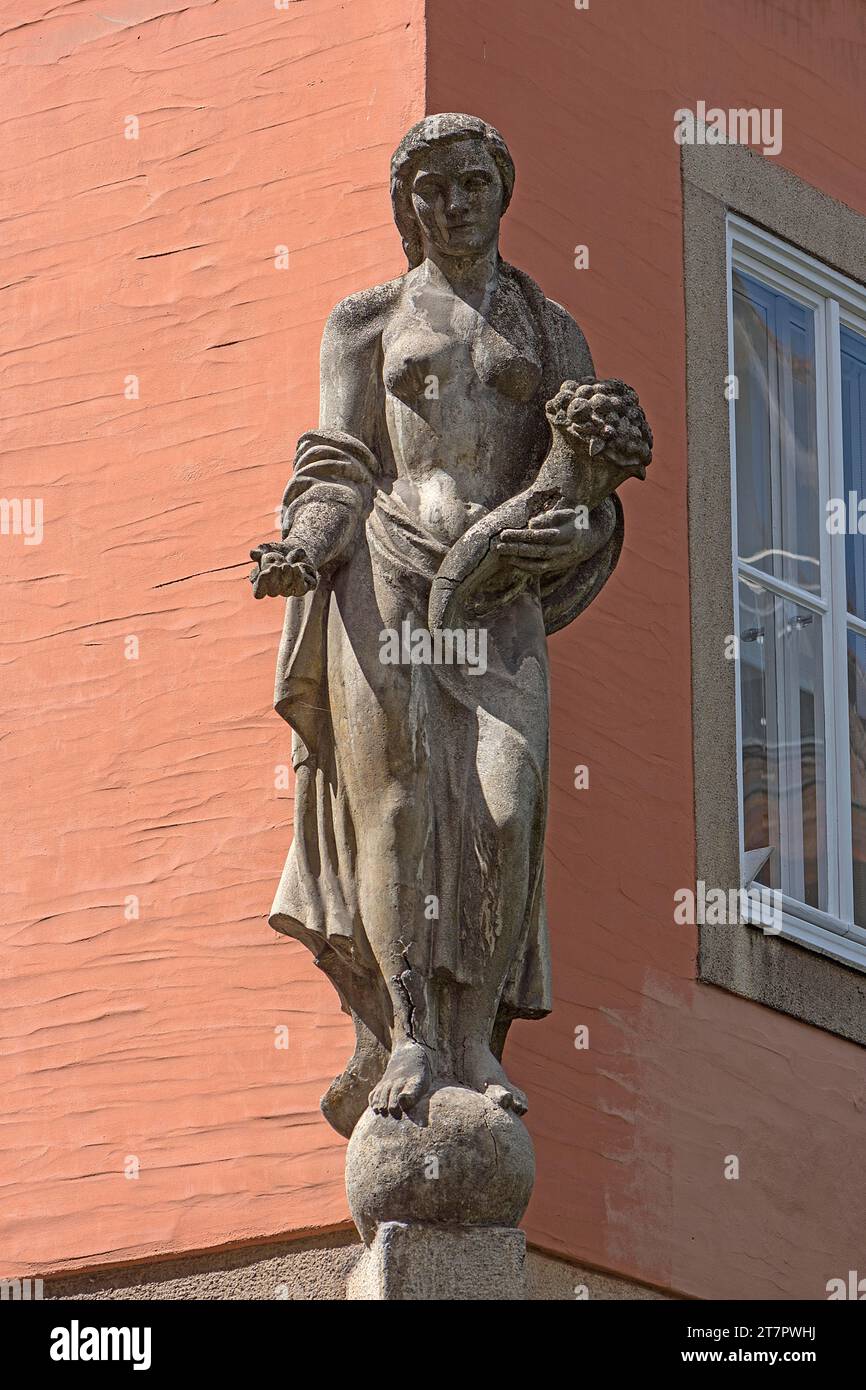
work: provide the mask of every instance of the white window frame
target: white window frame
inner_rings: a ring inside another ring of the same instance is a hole
[[[846,497],[842,451],[841,328],[846,326],[866,338],[866,288],[734,213],[726,217],[728,340],[728,373],[734,374],[733,269],[739,269],[815,311],[816,410],[822,591],[814,595],[749,565],[738,556],[736,482],[735,398],[729,393],[732,541],[735,629],[739,651],[739,578],[751,578],[769,593],[821,615],[823,636],[828,886],[828,913],[782,895],[782,936],[866,971],[866,929],[853,922],[853,862],[851,838],[851,796],[846,646],[849,630],[866,638],[866,622],[847,613],[845,544],[831,545],[826,523],[826,499]],[[738,670],[736,685],[737,769],[740,861],[744,855],[741,688]]]

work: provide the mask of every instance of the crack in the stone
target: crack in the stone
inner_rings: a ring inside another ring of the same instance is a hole
[[[408,983],[411,979],[411,966],[408,955],[412,942],[405,945],[400,941],[399,943],[405,970],[393,976],[392,981],[397,987],[404,1001],[404,1020],[407,1033],[410,1040],[417,1043],[419,1041],[415,1034],[415,1017],[416,1011]]]

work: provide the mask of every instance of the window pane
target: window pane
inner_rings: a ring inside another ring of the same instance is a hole
[[[772,853],[756,881],[827,912],[828,898],[822,638],[822,617],[792,602],[778,598],[749,581],[740,579],[740,668],[744,842],[745,850],[772,847]]]
[[[854,884],[854,920],[858,925],[866,927],[866,639],[849,631],[848,638],[848,688],[852,813],[852,840]]]
[[[814,312],[738,270],[733,275],[734,336],[734,369],[738,385],[735,412],[738,553],[740,557],[755,566],[810,591],[820,592],[819,506],[816,434],[815,342]]]
[[[866,496],[866,339],[844,327],[841,332],[842,408],[845,499],[850,531],[853,515],[855,528],[858,520],[857,504]],[[866,618],[866,534],[846,535],[846,569],[848,610],[862,618]],[[866,516],[862,522],[866,528]]]

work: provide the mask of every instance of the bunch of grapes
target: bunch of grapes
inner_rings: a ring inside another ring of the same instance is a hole
[[[564,429],[588,445],[590,459],[603,451],[606,460],[623,468],[643,469],[651,462],[653,439],[652,433],[635,391],[620,379],[597,380],[586,378],[578,382],[565,380],[556,395],[547,403],[546,412],[550,423]]]

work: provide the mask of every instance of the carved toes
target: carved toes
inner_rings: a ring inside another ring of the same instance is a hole
[[[430,1073],[425,1053],[421,1047],[415,1044],[408,1044],[399,1049],[392,1056],[381,1082],[370,1092],[369,1101],[370,1107],[376,1114],[387,1114],[399,1119],[401,1115],[415,1106],[424,1094],[429,1084]]]
[[[528,1102],[524,1093],[514,1086],[506,1086],[496,1083],[490,1083],[485,1088],[485,1095],[494,1103],[505,1109],[513,1109],[517,1115],[524,1115],[528,1108]]]

